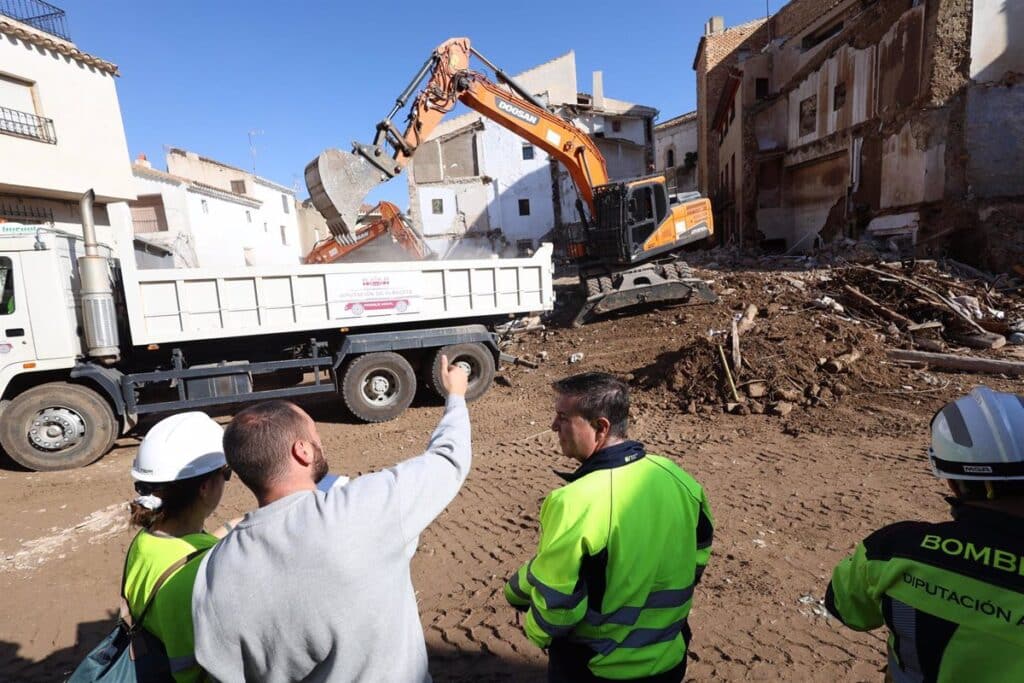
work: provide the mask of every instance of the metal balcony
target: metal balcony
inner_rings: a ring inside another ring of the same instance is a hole
[[[53,120],[32,114],[11,109],[4,107],[0,107],[0,133],[9,134],[33,139],[56,145],[57,141]]]
[[[0,15],[4,15],[42,31],[63,39],[70,41],[71,39],[67,31],[65,11],[42,0],[0,0]]]

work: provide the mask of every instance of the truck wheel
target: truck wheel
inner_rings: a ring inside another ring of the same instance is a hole
[[[444,399],[447,395],[444,390],[440,374],[441,368],[441,356],[446,355],[450,363],[463,367],[469,374],[469,383],[466,396],[466,401],[474,401],[485,393],[492,383],[495,375],[495,363],[493,355],[487,347],[479,343],[466,343],[446,346],[438,349],[429,368],[430,374],[428,384],[432,390]]]
[[[353,415],[366,422],[381,422],[394,419],[408,408],[416,394],[416,377],[413,368],[405,358],[393,352],[377,352],[361,355],[349,364],[342,380],[342,394],[344,402]]]
[[[26,468],[37,471],[52,471],[72,469],[85,466],[95,461],[110,449],[118,433],[117,421],[109,404],[97,393],[83,386],[61,382],[52,382],[29,389],[12,400],[0,420],[0,446],[15,461]]]

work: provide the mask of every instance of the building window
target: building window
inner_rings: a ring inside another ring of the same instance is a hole
[[[247,223],[251,224],[252,222],[252,216],[250,211],[246,210],[245,214]]]
[[[534,146],[531,144],[524,144],[522,147],[522,160],[530,160],[534,159]]]
[[[268,222],[264,222],[264,232],[267,233],[269,232],[268,226]]]
[[[675,166],[675,162],[674,149],[668,149],[666,155],[666,167],[670,168]]]
[[[437,215],[442,215],[444,211],[443,199],[439,198],[431,199],[431,206],[432,214]]]
[[[801,101],[799,111],[799,129],[801,137],[815,133],[817,129],[817,96],[813,95]]]
[[[805,51],[809,50],[836,35],[844,28],[844,22],[840,21],[835,24],[808,35],[803,38],[801,47]]]
[[[282,225],[280,227],[281,244],[286,246],[289,244],[286,226]]]
[[[622,121],[615,119],[612,122],[612,132],[621,132],[622,126]]]
[[[13,261],[7,257],[0,257],[0,315],[8,315],[15,312],[15,296],[13,278]]]
[[[845,82],[840,82],[834,87],[833,94],[833,111],[839,111],[844,106],[846,99],[846,87]]]
[[[209,210],[208,201],[205,199],[201,199],[201,207],[203,214],[209,214]]]
[[[766,78],[756,78],[755,83],[755,96],[758,101],[766,98],[769,96],[769,80]]]
[[[0,132],[17,136],[25,137],[52,144],[57,143],[53,120],[39,116],[37,97],[34,83],[9,76],[0,75]]]
[[[245,180],[231,180],[231,189],[233,193],[240,194],[246,194]]]
[[[518,212],[520,216],[526,216],[530,215],[530,204],[529,199],[518,199]]]
[[[284,211],[285,215],[290,213],[289,205],[288,196],[284,194],[281,195],[283,213]]]

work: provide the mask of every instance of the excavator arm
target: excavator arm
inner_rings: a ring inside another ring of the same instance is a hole
[[[380,122],[372,144],[353,143],[351,152],[328,149],[307,165],[305,175],[312,202],[325,218],[332,233],[342,245],[355,242],[355,225],[363,198],[377,185],[401,173],[415,152],[448,113],[460,102],[524,138],[560,161],[568,171],[592,216],[594,211],[593,187],[607,183],[609,179],[604,159],[594,142],[572,123],[550,112],[535,98],[473,48],[468,38],[451,38],[439,46],[399,97],[389,115]],[[470,55],[475,56],[495,72],[498,80],[511,88],[506,90],[469,68]],[[409,98],[417,89],[405,130],[398,130],[392,118],[404,108]]]

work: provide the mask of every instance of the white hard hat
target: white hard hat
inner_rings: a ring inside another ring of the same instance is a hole
[[[931,425],[932,441],[929,456],[935,475],[942,478],[968,480],[1003,480],[1024,479],[1024,397],[1009,393],[996,392],[986,387],[978,387],[968,395],[946,405],[933,418]]]
[[[203,412],[194,411],[174,415],[160,421],[149,430],[142,442],[132,466],[131,475],[136,482],[162,483],[192,478],[220,469],[227,464],[223,449],[223,428]]]

